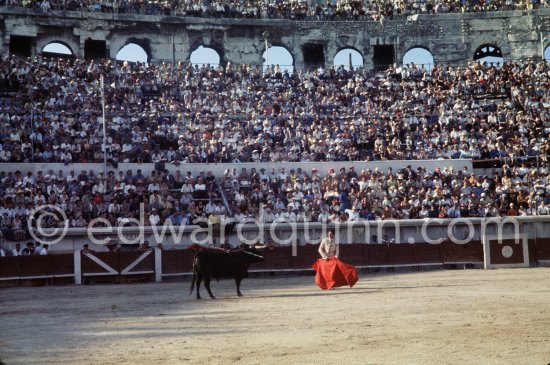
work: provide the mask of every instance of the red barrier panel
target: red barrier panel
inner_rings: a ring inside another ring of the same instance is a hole
[[[532,264],[537,262],[537,256],[536,239],[528,239],[529,260],[529,262]]]
[[[416,264],[415,259],[414,246],[411,244],[388,244],[388,255],[389,259],[387,265],[407,265]]]
[[[20,276],[20,257],[4,257],[0,259],[0,279],[5,278],[12,278]]]
[[[56,276],[70,276],[74,275],[74,262],[72,254],[57,254],[59,255],[33,256],[29,256],[7,257],[0,259],[0,279],[5,278],[23,279],[34,278],[48,278]]]
[[[340,244],[339,251],[340,256],[339,257],[344,263],[354,266],[362,266],[366,264],[366,261],[364,251],[364,244]]]
[[[192,273],[193,269],[193,258],[196,252],[191,250],[166,250],[162,252],[162,274],[169,274]]]
[[[412,245],[414,250],[415,262],[419,264],[438,263],[442,263],[441,245],[439,244],[420,243],[416,243]]]
[[[366,265],[371,266],[382,266],[389,265],[389,252],[388,245],[384,244],[365,244],[364,247],[364,254],[366,261]]]
[[[56,254],[54,255],[49,255],[47,256],[50,266],[50,271],[51,275],[56,276],[65,276],[74,275],[75,270],[74,269],[74,254]]]
[[[20,256],[20,277],[47,277],[51,275],[50,262],[50,256],[46,255],[46,256]]]
[[[537,261],[540,260],[550,260],[550,238],[537,238],[536,241],[536,257]]]
[[[292,253],[292,247],[291,249],[291,253],[290,251],[288,260],[289,266],[287,269],[294,270],[294,269],[298,269],[300,265],[300,255],[304,253],[300,251],[301,246],[297,246],[296,249],[296,256],[293,256]]]
[[[500,264],[516,264],[524,262],[523,247],[521,238],[516,244],[514,240],[502,240],[502,243],[498,243],[497,239],[489,241],[490,253],[490,263],[495,265]]]
[[[277,247],[272,249],[266,248],[262,250],[262,254],[264,258],[264,262],[256,263],[251,266],[250,270],[278,270],[289,269],[291,266],[292,248],[289,246],[282,247]]]
[[[318,245],[306,244],[308,245],[299,246],[297,249],[297,256],[291,259],[292,264],[292,268],[298,270],[312,270],[312,265],[320,256],[318,252]]]
[[[478,263],[484,261],[483,251],[483,247],[480,241],[474,241],[464,244],[457,244],[449,241],[441,244],[441,251],[444,264],[445,263]]]

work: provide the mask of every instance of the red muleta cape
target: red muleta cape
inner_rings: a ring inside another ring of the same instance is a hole
[[[358,280],[357,272],[355,267],[346,264],[335,257],[331,258],[325,259],[318,259],[312,266],[316,272],[315,283],[322,289],[331,289],[335,287],[348,286],[353,287]]]

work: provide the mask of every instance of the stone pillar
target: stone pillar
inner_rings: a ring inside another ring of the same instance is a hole
[[[335,44],[334,39],[331,39],[326,43],[324,51],[325,61],[325,68],[328,69],[334,67],[334,59],[338,51],[336,43]]]
[[[302,51],[298,48],[299,49],[295,49],[293,53],[294,61],[294,68],[295,72],[299,70],[304,70],[304,60]]]
[[[264,40],[257,37],[253,38],[253,39],[241,37],[232,37],[226,34],[223,42],[224,56],[225,62],[230,62],[234,65],[242,64],[242,63],[261,66],[264,61],[262,55],[265,50],[265,44]]]

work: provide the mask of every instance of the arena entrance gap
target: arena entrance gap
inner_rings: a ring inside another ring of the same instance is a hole
[[[32,57],[32,48],[34,41],[35,41],[33,37],[25,36],[10,36],[9,52],[15,55],[21,57]]]
[[[325,58],[324,49],[323,45],[317,44],[305,44],[302,48],[303,55],[304,61],[304,69],[314,69],[325,66]]]
[[[395,49],[393,45],[375,45],[374,48],[373,60],[374,70],[377,71],[382,71],[386,70],[389,66],[393,65],[395,61]]]

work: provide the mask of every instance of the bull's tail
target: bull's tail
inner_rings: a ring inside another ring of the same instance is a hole
[[[194,289],[195,284],[196,280],[196,273],[195,262],[196,254],[193,259],[193,263],[192,268],[193,272],[191,284],[189,295],[191,295]]]

